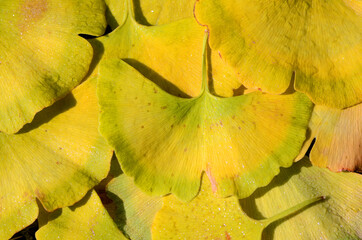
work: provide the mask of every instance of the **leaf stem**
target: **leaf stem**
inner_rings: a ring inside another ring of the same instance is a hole
[[[264,225],[265,223],[265,227],[274,222],[280,220],[293,214],[312,204],[325,199],[327,197],[323,196],[319,196],[302,202],[290,208],[267,219],[261,221]]]
[[[202,78],[201,95],[205,92],[209,93],[208,81],[207,66],[207,53],[208,39],[209,33],[207,29],[206,28],[203,42],[202,62]]]

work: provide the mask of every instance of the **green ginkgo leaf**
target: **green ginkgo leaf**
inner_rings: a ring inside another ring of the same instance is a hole
[[[1,0],[0,5],[0,118],[0,132],[11,133],[17,132],[23,125],[30,122],[38,111],[50,105],[70,92],[83,79],[87,72],[92,59],[92,47],[86,40],[77,35],[81,34],[100,35],[104,32],[106,25],[104,13],[106,5],[100,0],[92,0],[88,1],[78,0],[66,0],[62,1],[50,0]]]
[[[123,59],[138,70],[148,78],[154,81],[162,88],[173,94],[180,96],[198,96],[201,85],[201,67],[202,41],[204,34],[204,28],[199,25],[193,18],[189,18],[159,26],[147,26],[139,24],[134,17],[132,0],[122,4],[123,16],[124,20],[118,28],[109,34],[100,38],[94,39],[91,42],[96,52],[102,52],[102,61]],[[211,53],[210,71],[213,75],[212,91],[221,96],[233,96],[233,89],[240,87],[241,80],[237,78],[235,73],[232,68],[225,63],[216,52]]]
[[[282,169],[280,174],[266,187],[258,189],[248,198],[240,200],[243,210],[251,217],[258,219],[274,215],[293,206],[296,202],[322,195],[327,196],[326,200],[309,208],[304,211],[299,213],[285,221],[277,223],[271,228],[267,228],[264,233],[265,239],[273,239],[277,240],[294,239],[300,240],[311,239],[326,239],[330,240],[353,239],[361,239],[362,235],[361,227],[362,221],[361,207],[362,205],[362,193],[361,189],[362,179],[362,175],[355,173],[335,173],[323,168],[312,166],[306,158],[287,169]]]
[[[126,239],[111,218],[104,207],[96,192],[93,190],[87,194],[84,198],[73,206],[57,210],[51,213],[49,213],[42,211],[39,217],[40,229],[35,233],[38,240],[60,239],[65,240],[70,240],[74,239],[81,240],[110,240],[114,239],[121,240],[126,240]]]
[[[160,25],[187,18],[193,17],[193,10],[195,2],[194,0],[143,0],[134,2],[135,13],[135,19],[143,24],[156,25]],[[127,0],[106,0],[107,9],[106,16],[109,23],[112,29],[114,29],[123,23],[125,15],[125,8]]]
[[[137,185],[147,192],[157,195],[173,193],[182,200],[190,200],[196,196],[200,186],[201,173],[205,171],[211,181],[213,190],[223,196],[236,195],[240,197],[247,197],[258,187],[267,185],[279,171],[279,167],[290,166],[297,155],[305,139],[306,130],[312,109],[312,104],[304,94],[298,93],[283,96],[262,94],[258,92],[231,98],[220,98],[211,94],[208,89],[205,53],[206,41],[204,41],[203,68],[203,86],[200,96],[193,98],[181,98],[168,94],[123,61],[103,61],[99,68],[98,96],[101,108],[100,131],[115,150],[123,171],[134,178]]]
[[[13,234],[31,223],[36,219],[38,210],[36,203],[37,198],[49,212],[57,208],[71,205],[82,198],[88,190],[101,181],[108,174],[112,150],[98,132],[98,120],[99,110],[96,95],[96,79],[92,78],[75,89],[72,93],[52,106],[38,113],[31,124],[27,124],[18,134],[9,135],[0,132],[0,239],[8,239]]]
[[[302,150],[299,159],[302,158],[310,146],[313,139],[316,138],[315,144],[314,144],[309,156],[312,163],[317,166],[326,167],[333,171],[362,171],[362,139],[361,135],[362,131],[362,104],[360,104],[343,110],[329,108],[324,106],[315,106],[309,126],[311,130],[311,133]]]
[[[210,182],[204,177],[200,193],[195,199],[188,203],[181,202],[172,195],[163,198],[163,204],[162,208],[155,216],[152,226],[152,235],[153,239],[209,239],[235,239],[256,240],[261,239],[262,233],[267,226],[276,221],[280,220],[305,208],[314,203],[323,199],[323,197],[316,197],[311,199],[307,199],[303,202],[293,207],[270,218],[261,220],[256,220],[249,217],[241,210],[239,203],[238,198],[234,197],[224,198],[219,198],[212,193],[210,186]]]
[[[153,197],[148,195],[139,189],[134,183],[132,178],[123,174],[110,181],[107,187],[108,196],[113,200],[117,208],[116,220],[120,223],[118,227],[122,229],[132,240],[151,240],[151,227],[155,216],[162,206],[162,197]]]
[[[210,31],[210,48],[220,51],[222,55],[236,70],[241,77],[245,86],[252,88],[262,88],[265,92],[283,93],[291,83],[291,76],[295,73],[295,89],[305,93],[317,104],[333,107],[343,108],[357,104],[362,101],[362,40],[362,9],[359,1],[345,0],[317,1],[308,0],[296,1],[290,1],[276,0],[272,1],[236,0],[199,0],[196,4],[196,17],[201,24],[206,24]]]

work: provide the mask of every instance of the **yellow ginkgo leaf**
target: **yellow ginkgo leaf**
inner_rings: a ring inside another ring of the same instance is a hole
[[[309,155],[312,163],[317,166],[326,167],[333,171],[362,171],[362,117],[362,104],[359,105],[342,110],[334,109],[322,106],[315,106],[309,126],[311,130],[311,135],[304,145],[304,146],[298,159],[302,158],[308,149],[313,139],[316,138],[316,141]]]
[[[193,10],[195,2],[194,0],[140,0],[133,3],[135,10],[135,19],[139,22],[143,24],[154,25],[160,25],[187,18],[193,17]],[[107,10],[106,16],[109,23],[112,29],[114,29],[118,26],[122,24],[124,20],[124,7],[127,0],[106,0]]]
[[[73,206],[57,210],[51,213],[48,213],[44,211],[39,216],[40,229],[36,232],[36,239],[41,240],[59,239],[66,240],[111,240],[115,239],[120,240],[127,240],[123,235],[107,212],[97,194],[95,191],[91,191],[80,201]]]
[[[361,229],[362,219],[361,209],[362,203],[362,193],[361,188],[362,180],[362,176],[356,173],[333,173],[327,169],[311,166],[310,161],[306,158],[287,169],[282,169],[280,174],[274,178],[272,182],[266,187],[257,189],[254,194],[247,198],[239,201],[243,210],[251,217],[258,219],[274,215],[283,210],[291,207],[300,201],[322,195],[326,196],[325,200],[297,214],[292,217],[269,228],[265,229],[264,233],[265,239],[283,240],[288,239],[304,240],[309,239],[326,239],[330,240],[353,239],[357,240],[362,238],[362,233]]]
[[[275,0],[271,1],[239,0],[199,0],[196,4],[196,18],[203,24],[207,25],[210,31],[210,42],[211,48],[220,51],[222,55],[236,70],[241,77],[245,86],[252,88],[262,88],[265,92],[280,93],[285,91],[290,84],[292,73],[296,74],[295,89],[305,93],[317,104],[340,108],[344,108],[362,102],[362,13],[359,1],[345,0],[317,1],[308,0],[292,1]]]
[[[17,132],[24,124],[29,123],[37,112],[53,103],[70,92],[74,87],[78,85],[86,74],[92,58],[92,47],[86,40],[77,35],[81,34],[100,35],[104,32],[106,24],[104,15],[105,5],[102,0],[92,0],[88,1],[78,0],[66,0],[62,1],[50,0],[1,0],[0,5],[0,118],[0,132],[11,133]]]
[[[323,197],[318,197],[307,199],[303,202],[295,206],[268,219],[259,220],[255,220],[249,217],[241,210],[238,198],[234,197],[224,198],[219,198],[212,193],[209,180],[204,177],[200,193],[195,199],[188,203],[181,202],[172,195],[163,198],[163,204],[162,208],[156,215],[152,227],[152,236],[154,240],[169,239],[224,239],[228,240],[235,239],[256,240],[261,239],[263,229],[274,222],[282,219],[307,207],[312,204],[323,199]]]
[[[281,166],[290,166],[297,155],[305,139],[305,135],[312,109],[312,104],[304,94],[298,93],[283,96],[262,94],[258,92],[231,98],[220,98],[211,94],[208,89],[205,53],[206,41],[204,41],[203,68],[203,86],[200,96],[193,98],[181,98],[167,93],[122,61],[104,61],[100,66],[98,87],[97,91],[101,108],[100,131],[115,150],[123,171],[127,174],[134,177],[136,184],[146,191],[155,195],[173,193],[181,199],[188,201],[195,197],[199,189],[201,172],[205,171],[212,182],[213,190],[223,196],[236,195],[240,197],[247,197],[258,187],[267,185],[278,172]]]
[[[108,189],[116,199],[123,203],[118,206],[125,209],[125,215],[139,220],[127,223],[139,234],[131,236],[135,240],[144,239],[149,239],[149,224],[144,224],[152,221],[152,235],[154,240],[165,239],[212,239],[245,239],[258,240],[262,234],[262,239],[274,239],[278,240],[293,239],[326,239],[330,240],[351,239],[359,239],[362,235],[360,228],[362,218],[360,209],[362,198],[360,186],[362,179],[361,175],[353,173],[335,173],[311,165],[306,158],[287,169],[282,169],[280,174],[266,187],[258,189],[254,194],[245,199],[239,200],[235,197],[219,198],[210,191],[210,183],[206,177],[203,178],[203,184],[199,195],[189,203],[181,202],[171,195],[164,197],[151,197],[144,194],[131,183],[131,178],[123,175],[110,183]],[[318,196],[323,196],[327,197],[319,202],[311,203],[318,200]],[[161,198],[163,202],[162,209],[156,212],[159,207]],[[143,232],[137,231],[138,226]],[[147,235],[142,236],[145,231]],[[133,213],[127,215],[129,211]]]
[[[148,195],[142,191],[134,184],[133,179],[123,174],[111,181],[107,186],[108,195],[118,207],[117,211],[118,213],[116,217],[119,219],[124,216],[125,220],[122,226],[118,226],[133,240],[151,240],[151,228],[155,214],[162,208],[162,197],[153,197]]]
[[[74,90],[70,95],[38,113],[31,124],[27,124],[18,134],[10,135],[0,132],[0,239],[6,239],[27,225],[31,224],[37,216],[36,197],[47,210],[52,211],[57,208],[71,205],[83,197],[86,193],[90,189],[105,177],[108,173],[112,151],[105,141],[98,132],[98,114],[99,110],[96,97],[96,79],[94,78],[85,82]]]
[[[196,96],[199,94],[201,85],[201,65],[202,41],[204,34],[204,28],[199,25],[193,18],[189,18],[159,26],[147,26],[137,23],[134,17],[131,0],[128,9],[124,9],[125,15],[123,24],[114,31],[107,35],[100,38],[94,39],[91,42],[97,52],[103,52],[102,57],[102,61],[113,59],[122,59],[134,67],[148,78],[157,83],[160,87],[173,94],[180,96]],[[224,62],[216,52],[211,53],[210,71],[213,75],[212,91],[221,96],[233,96],[233,89],[238,88],[241,80],[237,78],[233,69]]]

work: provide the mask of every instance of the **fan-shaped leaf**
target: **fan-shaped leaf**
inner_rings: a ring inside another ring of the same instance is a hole
[[[104,3],[99,0],[84,1],[80,0],[71,1],[67,0],[62,1],[48,0],[1,0],[0,5],[0,108],[0,131],[8,133],[15,133],[26,123],[30,122],[37,112],[53,103],[70,92],[70,90],[77,86],[86,74],[92,58],[92,47],[86,40],[81,38],[78,34],[100,35],[104,32],[106,24],[104,15],[105,7]]]
[[[0,239],[7,239],[15,232],[32,223],[37,216],[36,198],[40,200],[46,209],[50,211],[62,207],[71,205],[84,196],[86,192],[107,175],[109,168],[112,151],[98,132],[98,106],[96,96],[96,83],[95,78],[85,82],[74,90],[72,94],[37,114],[32,123],[25,126],[18,134],[12,135],[0,133],[0,229]]]
[[[210,42],[211,48],[220,51],[222,55],[237,71],[242,78],[244,85],[251,88],[261,88],[265,91],[273,93],[281,93],[285,91],[290,83],[294,71],[296,75],[295,84],[296,89],[307,94],[317,104],[343,108],[357,104],[362,101],[362,40],[362,13],[359,1],[334,0],[330,1],[287,1],[277,0],[271,1],[237,0],[201,0],[196,3],[196,17],[202,24],[206,24],[210,31]]]

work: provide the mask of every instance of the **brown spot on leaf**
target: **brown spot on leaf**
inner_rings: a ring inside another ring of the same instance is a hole
[[[19,26],[21,33],[25,32],[29,28],[30,24],[34,24],[33,23],[38,21],[43,18],[48,8],[48,2],[45,0],[25,0],[23,4],[21,6],[21,13],[20,13],[22,17],[20,21]]]
[[[166,109],[167,107],[168,106],[165,106],[161,107],[161,109]]]
[[[226,240],[231,240],[231,236],[229,235],[227,231],[225,231],[225,236]]]
[[[158,91],[156,88],[153,88],[154,93],[156,94]]]
[[[143,124],[141,127],[142,128],[144,128]]]

